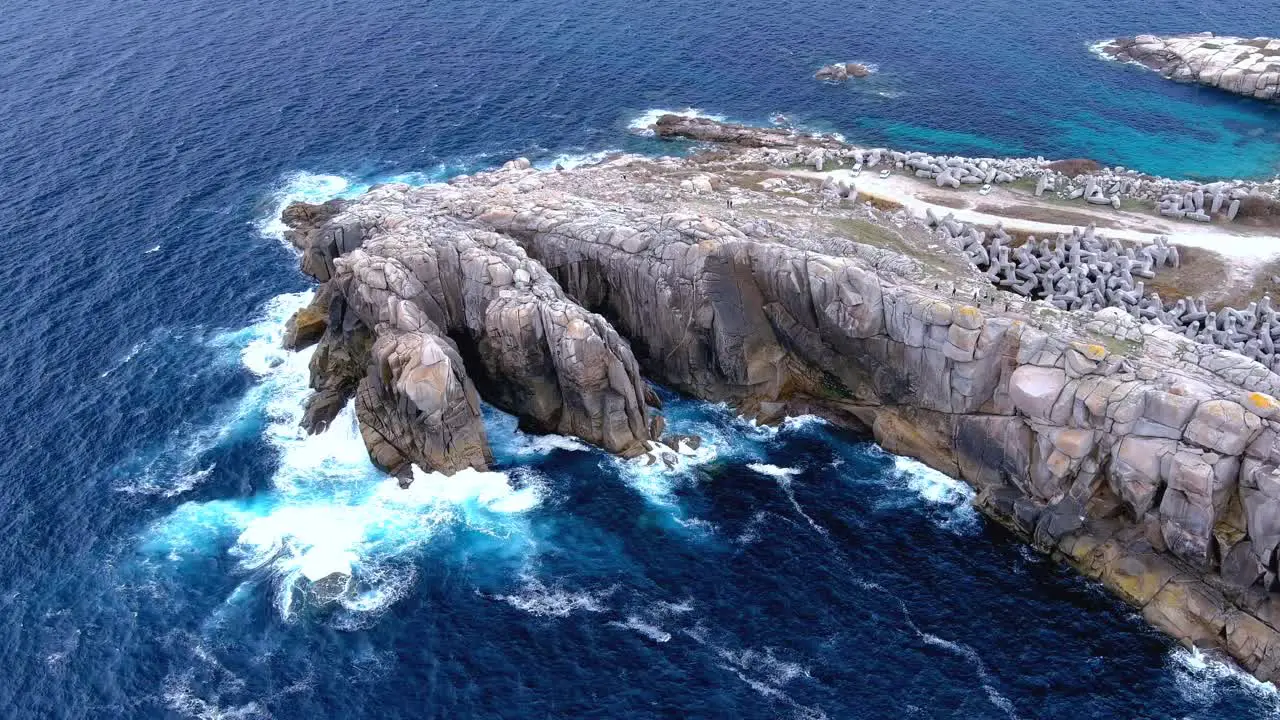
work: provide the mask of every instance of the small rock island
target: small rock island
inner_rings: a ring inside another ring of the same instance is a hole
[[[865,64],[852,62],[825,65],[815,73],[815,79],[839,82],[853,78],[864,78],[872,74],[871,68]]]
[[[1119,38],[1102,43],[1097,49],[1104,57],[1140,64],[1178,82],[1195,83],[1262,100],[1280,101],[1280,39],[1260,37],[1250,39],[1202,33],[1192,35],[1170,36],[1140,35],[1134,38]]]

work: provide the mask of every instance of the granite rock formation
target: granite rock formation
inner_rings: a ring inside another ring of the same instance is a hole
[[[317,316],[326,317],[324,332],[305,335],[320,343],[311,363],[313,394],[304,420],[310,429],[321,429],[353,395],[362,434],[376,464],[406,479],[409,464],[451,473],[465,467],[485,469],[492,460],[483,426],[474,376],[481,378],[486,400],[519,416],[527,430],[573,435],[624,456],[644,451],[649,440],[646,390],[629,347],[604,319],[567,298],[555,281],[510,238],[447,217],[430,215],[407,205],[401,186],[378,187],[320,224],[298,220],[298,204],[284,218],[295,225],[290,237],[302,252],[302,269],[322,283],[314,302],[290,322],[300,328]]]
[[[1194,35],[1172,36],[1139,35],[1135,38],[1119,38],[1104,43],[1099,50],[1107,58],[1138,63],[1176,81],[1200,84],[1263,100],[1280,100],[1280,39],[1261,37],[1249,39],[1203,33]]]
[[[640,373],[707,400],[727,402],[762,422],[807,412],[872,434],[888,451],[913,456],[976,487],[980,508],[1139,606],[1147,619],[1188,644],[1220,648],[1263,679],[1280,676],[1280,377],[1252,359],[1132,316],[1121,307],[1062,309],[993,287],[959,243],[938,242],[938,231],[921,219],[856,203],[856,193],[773,169],[792,160],[852,158],[855,150],[834,140],[669,116],[658,122],[656,134],[729,142],[704,156],[653,159],[630,155],[566,172],[538,172],[526,162],[428,187],[381,185],[330,214],[306,207],[290,210],[304,269],[323,284],[303,329],[317,313],[327,318],[313,363],[314,427],[354,394],[364,436],[377,463],[394,471],[410,463],[447,471],[489,462],[477,397],[517,414],[529,428],[575,435],[611,451],[631,455],[663,434]],[[874,162],[906,164],[886,151]]]

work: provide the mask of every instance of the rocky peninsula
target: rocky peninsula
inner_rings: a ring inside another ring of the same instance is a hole
[[[1118,38],[1101,43],[1097,50],[1105,57],[1116,60],[1133,62],[1151,69],[1174,81],[1200,84],[1263,100],[1280,100],[1280,39],[1260,37],[1250,39],[1202,33],[1192,35],[1170,36],[1140,35],[1134,38]]]
[[[361,432],[375,464],[408,480],[411,465],[447,473],[493,462],[479,411],[481,399],[514,414],[529,431],[568,434],[619,455],[659,459],[686,439],[669,435],[648,378],[694,396],[727,403],[762,423],[808,412],[870,435],[891,452],[913,456],[974,486],[980,509],[1140,607],[1145,618],[1186,644],[1221,649],[1263,680],[1280,676],[1280,378],[1257,350],[1280,334],[1280,325],[1255,274],[1228,273],[1246,307],[1200,307],[1201,294],[1178,309],[1143,292],[1142,280],[1182,291],[1195,283],[1194,269],[1229,261],[1159,231],[1170,226],[1247,241],[1241,230],[1087,202],[1065,217],[1044,198],[1048,177],[1067,183],[1042,159],[945,158],[849,145],[835,138],[668,115],[653,128],[659,137],[711,144],[689,157],[616,156],[569,171],[537,171],[523,158],[497,169],[430,186],[380,185],[354,200],[289,207],[284,216],[306,272],[321,283],[312,304],[294,318],[286,342],[294,349],[316,344],[307,427],[319,431],[354,397]],[[963,187],[1001,184],[1002,204],[959,210]],[[1273,199],[1268,183],[1223,185]]]

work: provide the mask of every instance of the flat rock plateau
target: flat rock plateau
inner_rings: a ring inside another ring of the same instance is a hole
[[[1030,204],[1057,171],[1043,160],[956,160],[857,148],[834,138],[665,115],[655,134],[703,146],[689,157],[612,156],[598,164],[565,171],[537,171],[521,158],[497,169],[430,186],[381,185],[352,200],[289,207],[283,215],[306,272],[321,283],[313,304],[294,317],[285,343],[294,349],[316,344],[306,427],[319,431],[354,397],[361,433],[376,464],[410,482],[412,466],[448,473],[493,463],[480,413],[481,399],[517,416],[526,430],[566,434],[639,462],[656,462],[687,438],[668,435],[651,379],[698,398],[727,403],[763,423],[808,413],[871,435],[889,451],[913,457],[973,485],[981,510],[1134,604],[1150,622],[1189,645],[1220,649],[1263,680],[1280,680],[1280,377],[1271,370],[1274,314],[1255,277],[1234,272],[1244,310],[1154,303],[1134,277],[1173,286],[1222,257],[1159,240],[1063,225],[1057,241],[1034,241],[1018,229],[1009,203],[960,221],[913,202],[986,181],[1025,188]],[[859,172],[914,185],[892,197],[858,193]],[[1109,197],[1086,216],[1154,224],[1160,214],[1117,210]],[[1081,198],[1146,182],[1116,175]],[[1205,192],[1186,201],[1208,216]]]
[[[1175,81],[1200,84],[1263,100],[1280,100],[1280,39],[1263,37],[1243,38],[1202,33],[1190,35],[1170,36],[1140,35],[1134,38],[1118,38],[1101,44],[1099,50],[1104,57],[1141,64]]]

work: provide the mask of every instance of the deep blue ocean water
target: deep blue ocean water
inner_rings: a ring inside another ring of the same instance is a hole
[[[663,150],[627,128],[648,111],[687,108],[757,123],[777,114],[863,142],[940,151],[1087,157],[1177,177],[1268,176],[1280,170],[1280,110],[1095,59],[1089,44],[1117,34],[1206,30],[1280,35],[1280,2],[1253,0],[1225,6],[1185,1],[828,3],[757,0],[729,4],[520,2],[87,2],[8,3],[0,15],[0,226],[7,232],[0,286],[0,435],[8,440],[0,459],[0,718],[410,718],[724,717],[743,718],[1242,718],[1280,715],[1280,695],[1209,659],[1179,649],[1106,592],[1033,553],[970,510],[964,486],[815,422],[794,421],[776,432],[744,424],[725,409],[670,397],[673,426],[707,436],[709,447],[676,473],[644,473],[563,439],[518,436],[511,418],[490,412],[501,467],[495,473],[421,479],[405,493],[370,468],[348,415],[322,436],[297,435],[308,357],[277,350],[284,321],[310,289],[271,221],[288,199],[324,199],[393,176],[426,182],[526,155],[546,165],[611,149]],[[338,605],[307,593],[306,574],[350,567],[357,587]],[[846,59],[875,63],[877,75],[841,87],[812,81],[817,66]]]

